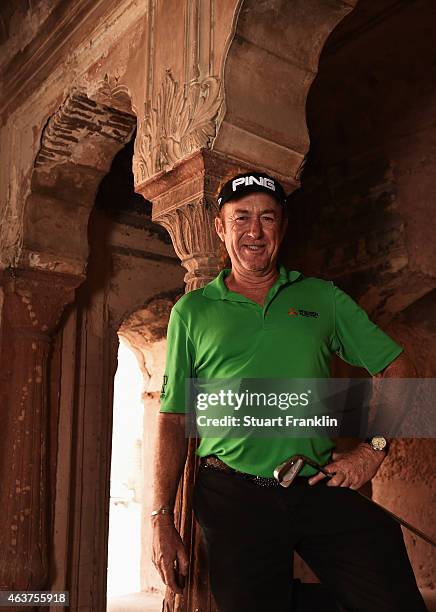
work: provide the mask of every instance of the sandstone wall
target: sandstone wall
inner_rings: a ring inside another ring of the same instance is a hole
[[[294,197],[286,248],[288,265],[309,274],[331,279],[348,292],[370,313],[371,317],[402,343],[416,363],[421,376],[434,377],[436,349],[434,321],[436,274],[434,238],[436,228],[433,178],[436,172],[436,129],[434,124],[436,89],[428,77],[436,60],[430,29],[436,15],[434,4],[423,1],[381,12],[382,17],[365,27],[369,2],[362,1],[331,36],[322,55],[319,72],[311,91],[308,103],[308,121],[312,144],[303,178],[303,187]],[[373,497],[434,537],[436,478],[436,446],[434,440],[395,440],[388,459],[373,482]],[[434,589],[436,576],[432,548],[404,530],[405,538],[419,585]],[[349,376],[361,376],[361,372],[349,369]]]

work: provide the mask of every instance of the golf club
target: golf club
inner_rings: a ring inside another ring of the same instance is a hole
[[[318,463],[303,455],[293,455],[274,469],[274,476],[281,486],[286,488],[290,486],[301,470],[306,464],[316,469],[329,478],[333,477],[335,473],[329,473],[321,466]],[[368,501],[380,508],[402,525],[436,548],[436,543],[427,535],[407,522],[403,519],[391,512],[373,500],[367,497],[358,491],[357,492]]]

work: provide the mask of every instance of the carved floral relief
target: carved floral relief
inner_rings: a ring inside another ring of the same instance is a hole
[[[203,79],[194,78],[182,88],[168,69],[153,107],[149,102],[146,106],[144,119],[141,123],[136,141],[134,163],[135,183],[139,184],[157,173],[171,169],[175,163],[203,147],[209,147],[216,133],[216,122],[223,100],[220,89],[220,79],[214,76],[209,76]]]

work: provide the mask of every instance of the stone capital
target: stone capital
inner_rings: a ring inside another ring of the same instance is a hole
[[[41,338],[50,338],[54,331],[65,306],[74,299],[74,289],[84,280],[77,276],[43,272],[38,270],[8,269],[2,272],[0,279],[4,291],[3,320],[4,334],[24,334],[28,336],[37,336]]]

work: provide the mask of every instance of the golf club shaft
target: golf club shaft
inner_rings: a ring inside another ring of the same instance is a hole
[[[386,513],[396,520],[398,522],[433,546],[436,547],[436,543],[428,536],[424,533],[407,522],[403,519],[392,512],[388,510],[380,504],[371,499],[367,497],[363,494],[357,491],[361,496],[366,498],[369,501],[380,508]]]
[[[392,512],[388,510],[383,506],[365,495],[359,491],[355,491],[367,500],[381,509],[393,518],[402,525],[433,546],[436,547],[436,542],[431,539],[428,535],[416,528],[406,521]],[[317,468],[325,475],[330,478],[334,475],[327,472],[320,466]]]

